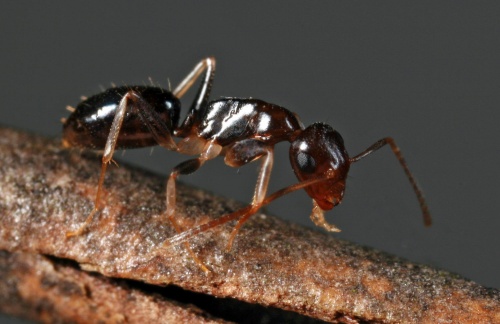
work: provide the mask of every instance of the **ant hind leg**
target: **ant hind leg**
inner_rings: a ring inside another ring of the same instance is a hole
[[[176,136],[181,137],[186,137],[190,132],[194,124],[200,119],[201,111],[207,107],[215,73],[216,62],[214,57],[209,57],[200,61],[186,77],[181,82],[174,90],[173,93],[176,97],[181,98],[193,85],[196,80],[203,74],[202,80],[200,86],[193,102],[187,114],[185,119],[176,131]]]
[[[66,237],[78,236],[82,234],[85,229],[91,222],[95,214],[103,208],[102,203],[102,195],[103,187],[107,165],[111,162],[119,138],[120,132],[127,110],[132,110],[137,113],[148,128],[158,144],[170,150],[177,150],[177,147],[171,135],[171,131],[150,105],[135,91],[129,91],[122,98],[116,111],[105,146],[102,161],[102,165],[93,209],[82,225],[75,231],[66,232]]]

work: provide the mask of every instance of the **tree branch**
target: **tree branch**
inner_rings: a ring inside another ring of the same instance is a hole
[[[194,237],[188,241],[196,254],[213,271],[206,275],[193,261],[183,245],[161,247],[164,241],[176,233],[164,217],[165,179],[129,167],[111,168],[105,186],[106,208],[96,216],[86,232],[79,237],[65,238],[65,232],[77,229],[91,211],[95,194],[100,161],[94,154],[61,149],[58,142],[7,129],[0,129],[0,215],[2,225],[0,229],[0,249],[12,252],[17,251],[33,252],[76,261],[82,269],[98,272],[108,277],[126,278],[159,285],[176,285],[185,289],[221,297],[231,297],[250,303],[272,306],[328,321],[353,322],[361,321],[390,323],[455,322],[500,322],[500,294],[498,290],[485,288],[450,273],[411,263],[374,250],[362,247],[262,214],[253,216],[239,233],[230,252],[224,251],[233,224],[228,224]],[[235,202],[211,195],[201,190],[179,186],[176,220],[185,230],[243,207]],[[38,262],[32,262],[34,268],[42,267]]]
[[[4,312],[21,316],[30,319],[50,323],[70,322],[103,323],[222,323],[226,322],[215,318],[191,305],[184,305],[168,300],[160,295],[151,293],[147,294],[124,281],[120,281],[81,271],[70,262],[58,261],[38,254],[18,252],[12,253],[0,250],[0,275],[2,279],[0,286],[0,309]]]

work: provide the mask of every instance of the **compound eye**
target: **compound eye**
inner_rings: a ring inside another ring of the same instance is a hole
[[[316,165],[316,161],[312,156],[305,152],[299,152],[296,156],[296,161],[297,165],[301,172],[306,173],[314,173],[316,169],[317,163]]]

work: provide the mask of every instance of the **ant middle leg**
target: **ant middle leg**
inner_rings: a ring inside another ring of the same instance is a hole
[[[240,218],[250,212],[252,205],[249,205],[245,207],[229,214],[226,214],[218,218],[185,231],[168,239],[165,245],[175,245],[183,242],[201,233],[203,233],[214,228]],[[261,208],[269,204],[275,200],[290,193],[310,186],[319,183],[330,180],[328,177],[317,177],[290,185],[279,190],[266,197],[261,204]]]
[[[131,110],[136,113],[147,127],[151,134],[158,144],[170,150],[178,150],[171,134],[171,130],[167,125],[158,115],[150,105],[135,91],[131,90],[124,95],[119,104],[107,138],[102,159],[102,165],[93,209],[82,225],[75,231],[66,232],[66,237],[76,236],[81,235],[96,213],[103,208],[102,203],[102,195],[103,187],[107,166],[112,160],[116,145],[119,140],[120,133],[127,110]]]
[[[178,151],[181,153],[192,153],[199,149],[202,142],[204,142],[203,148],[198,158],[187,160],[177,165],[171,172],[167,182],[166,191],[166,195],[167,217],[172,221],[175,214],[176,202],[176,180],[179,175],[188,175],[198,170],[205,162],[218,156],[222,150],[221,146],[213,141],[206,141],[195,136],[190,136],[179,142],[179,147]]]
[[[175,218],[176,204],[176,180],[179,175],[185,175],[190,174],[198,170],[207,160],[212,159],[218,156],[222,149],[221,146],[212,141],[206,141],[199,157],[182,162],[173,169],[167,181],[166,190],[166,216],[178,234],[182,233],[183,230],[177,222]],[[179,152],[184,153],[188,152],[193,153],[196,149],[200,147],[200,143],[205,140],[192,136],[184,139],[179,144]],[[192,250],[187,242],[184,242],[185,247],[188,251],[193,259],[204,272],[208,273],[210,271]]]
[[[253,199],[251,204],[230,214],[201,225],[178,234],[165,243],[169,245],[177,242],[182,241],[186,244],[185,240],[195,235],[238,218],[238,222],[235,226],[232,232],[226,248],[230,250],[235,237],[243,224],[263,206],[289,192],[301,188],[296,188],[288,187],[265,200],[273,163],[273,147],[254,139],[248,139],[236,143],[229,147],[225,155],[225,163],[232,167],[239,167],[263,157],[262,163],[255,188]],[[172,195],[170,199],[176,199]],[[188,163],[185,165],[191,167]]]

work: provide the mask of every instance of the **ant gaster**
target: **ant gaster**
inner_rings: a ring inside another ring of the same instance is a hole
[[[176,196],[176,177],[197,171],[206,161],[222,155],[226,164],[232,167],[238,167],[258,159],[262,161],[258,176],[252,203],[237,214],[239,220],[228,243],[229,248],[238,230],[248,218],[269,202],[291,191],[304,188],[313,201],[311,218],[315,224],[329,231],[340,231],[337,227],[326,222],[324,212],[339,204],[343,197],[346,179],[351,163],[356,162],[373,152],[388,144],[402,166],[416,194],[423,212],[425,224],[430,225],[430,216],[421,191],[393,139],[389,137],[381,139],[361,153],[353,157],[349,157],[340,134],[327,124],[316,123],[304,128],[297,115],[284,108],[261,100],[248,98],[225,98],[209,101],[209,97],[215,72],[215,58],[206,58],[199,62],[185,78],[172,92],[158,87],[148,86],[125,86],[110,88],[81,102],[64,123],[63,140],[64,147],[81,147],[104,151],[94,208],[82,226],[76,232],[68,232],[68,236],[79,235],[91,221],[96,212],[103,208],[102,193],[104,179],[107,166],[111,161],[115,149],[121,149],[157,145],[181,153],[198,156],[174,167],[168,179],[166,189],[166,216],[180,234],[182,230],[175,220]],[[276,143],[288,140],[291,144],[289,154],[292,167],[300,183],[289,187],[265,199],[273,163],[273,150]],[[197,94],[184,121],[179,126],[180,108],[180,99],[201,75],[202,81]],[[169,241],[174,242],[228,221],[228,217],[210,222],[203,227],[182,233]],[[172,137],[183,138],[177,144]]]

